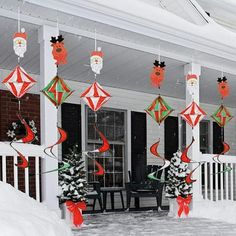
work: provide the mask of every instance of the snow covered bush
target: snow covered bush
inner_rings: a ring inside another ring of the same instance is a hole
[[[86,177],[84,169],[84,162],[82,159],[82,155],[79,151],[78,149],[78,145],[74,145],[72,149],[69,149],[69,154],[65,155],[64,161],[70,165],[70,167],[66,169],[59,171],[59,183],[62,189],[62,192],[59,197],[60,201],[60,203],[63,203],[69,200],[75,202],[79,202],[86,201],[87,188],[87,184]]]
[[[180,196],[185,198],[190,194],[192,194],[192,184],[187,184],[185,180],[187,174],[191,172],[188,168],[188,163],[183,162],[181,161],[181,157],[182,153],[178,150],[171,159],[170,168],[168,172],[166,187],[166,197],[169,198],[177,198],[180,194]]]

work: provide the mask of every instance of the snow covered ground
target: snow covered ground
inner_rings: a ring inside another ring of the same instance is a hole
[[[4,183],[0,181],[0,236],[72,236],[70,228],[53,212],[49,210],[42,204],[29,197],[25,194],[17,190],[10,185]]]
[[[146,236],[169,236],[173,235],[178,236],[236,236],[236,225],[214,221],[206,219],[198,218],[185,218],[181,219],[171,218],[167,216],[167,212],[159,212],[149,211],[147,212],[134,212],[108,213],[89,215],[84,215],[85,225],[80,229],[74,232],[75,236]]]

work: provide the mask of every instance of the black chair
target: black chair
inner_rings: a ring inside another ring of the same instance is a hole
[[[93,207],[93,211],[95,210],[96,200],[98,200],[100,207],[102,213],[103,209],[102,200],[101,194],[101,190],[100,183],[98,182],[93,182],[89,183],[93,188],[92,190],[88,192],[86,197],[87,199],[91,199],[93,200],[93,204],[91,205]],[[87,206],[91,206],[90,205],[87,204]]]
[[[139,198],[146,197],[154,197],[156,198],[157,206],[157,210],[160,206],[161,209],[162,201],[162,193],[164,184],[160,182],[162,181],[156,180],[151,180],[147,178],[147,175],[151,173],[160,169],[160,166],[153,165],[149,165],[148,167],[147,165],[146,175],[146,179],[143,181],[138,183],[132,180],[132,177],[130,172],[129,171],[130,182],[126,183],[125,185],[126,191],[127,205],[127,209],[129,209],[131,200],[132,197],[136,199],[135,204],[136,202],[135,207],[139,209]],[[162,170],[161,170],[157,172],[157,179],[160,179],[162,174]]]

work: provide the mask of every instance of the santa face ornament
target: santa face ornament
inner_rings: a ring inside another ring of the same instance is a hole
[[[188,74],[187,77],[187,88],[190,94],[190,95],[194,95],[195,92],[197,88],[198,83],[198,79],[197,75],[193,74]]]
[[[22,27],[21,32],[17,32],[14,34],[13,41],[13,48],[15,52],[15,54],[19,57],[23,58],[24,56],[25,51],[26,53],[27,47],[27,43],[26,38],[27,40],[27,34],[25,32],[25,28],[24,30]]]
[[[100,74],[100,72],[103,67],[103,55],[104,55],[102,51],[101,52],[101,48],[98,48],[97,51],[93,51],[91,54],[90,60],[90,64],[92,71],[96,74]]]

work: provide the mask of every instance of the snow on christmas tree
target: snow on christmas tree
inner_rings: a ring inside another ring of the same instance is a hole
[[[182,153],[178,150],[171,159],[170,168],[168,172],[166,187],[166,197],[169,198],[176,198],[179,196],[185,198],[189,195],[192,194],[192,184],[187,184],[185,180],[187,175],[190,171],[188,168],[188,163],[183,162],[181,161],[181,157]]]
[[[60,203],[63,203],[69,200],[69,201],[78,202],[86,201],[87,188],[87,184],[86,177],[84,169],[84,162],[82,159],[82,155],[79,151],[78,149],[78,145],[74,145],[72,149],[69,149],[69,154],[65,155],[64,161],[70,165],[70,168],[69,168],[59,171],[59,184],[62,188],[62,192],[60,196],[59,195]]]

